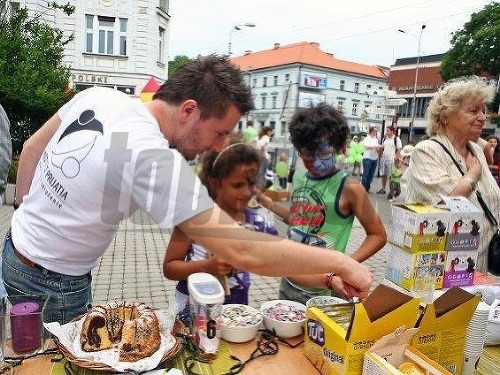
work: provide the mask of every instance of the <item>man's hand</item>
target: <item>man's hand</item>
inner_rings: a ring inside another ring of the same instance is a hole
[[[364,299],[368,296],[373,280],[372,274],[366,266],[350,258],[347,258],[350,264],[348,269],[349,270],[343,273],[336,272],[337,276],[341,279],[342,285],[336,280],[332,280],[332,286],[341,293],[347,297],[351,298],[356,297]]]

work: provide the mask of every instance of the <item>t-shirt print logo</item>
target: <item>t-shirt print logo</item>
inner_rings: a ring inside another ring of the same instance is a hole
[[[63,175],[68,178],[74,178],[79,174],[81,162],[85,159],[92,149],[96,141],[98,134],[95,132],[103,134],[103,126],[101,122],[95,118],[95,112],[92,110],[85,110],[79,115],[78,119],[72,122],[64,131],[52,151],[51,163],[62,171]],[[76,132],[79,136],[74,136]]]

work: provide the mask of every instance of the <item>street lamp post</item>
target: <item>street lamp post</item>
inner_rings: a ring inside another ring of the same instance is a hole
[[[232,53],[231,49],[232,43],[232,34],[234,30],[241,30],[242,27],[255,27],[256,25],[252,23],[244,23],[246,24],[241,24],[233,25],[231,28],[229,37],[228,50],[228,54],[230,57]]]
[[[420,57],[421,42],[423,30],[426,28],[426,24],[422,24],[418,40],[417,58],[415,71],[415,75],[413,91],[413,97],[411,109],[411,120],[408,127],[408,142],[411,142],[413,140],[414,124],[416,112],[416,98],[418,78]],[[398,32],[404,33],[413,37],[417,38],[416,36],[412,35],[401,29],[399,29]]]

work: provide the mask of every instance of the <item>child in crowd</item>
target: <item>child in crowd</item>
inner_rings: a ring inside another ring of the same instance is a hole
[[[352,166],[352,176],[361,176],[361,167],[363,156],[364,150],[363,143],[359,139],[358,135],[354,135],[349,145],[348,157],[348,161]]]
[[[396,198],[401,194],[401,177],[403,173],[401,167],[401,159],[396,158],[390,175],[389,186],[390,190],[387,199],[391,201]]]
[[[346,118],[337,110],[324,102],[315,107],[300,109],[295,112],[289,125],[291,140],[307,170],[295,172],[290,208],[276,202],[271,201],[263,195],[258,195],[259,202],[289,223],[288,235],[292,239],[311,245],[325,247],[332,251],[345,252],[355,216],[365,229],[367,236],[356,251],[350,256],[360,262],[366,260],[386,244],[386,231],[380,218],[372,205],[364,188],[357,180],[348,178],[348,173],[336,165],[336,157],[345,147],[349,130]],[[323,295],[332,295],[332,291],[338,292],[338,296],[348,295],[346,287],[338,277],[333,274],[318,274],[283,278],[280,285],[279,298],[293,300],[304,304],[312,297]]]
[[[249,229],[274,234],[279,234],[273,225],[263,214],[260,206],[256,205],[249,207],[248,205],[254,195],[260,167],[261,158],[259,153],[253,146],[242,143],[233,143],[226,147],[219,153],[211,151],[203,155],[200,178],[215,202],[235,220]],[[179,281],[176,287],[175,296],[176,312],[182,312],[188,305],[187,277],[195,272],[208,272],[228,283],[230,294],[226,296],[225,303],[239,303],[248,304],[248,292],[250,284],[250,276],[248,272],[233,269],[231,265],[207,252],[203,247],[184,235],[182,231],[176,227],[173,231],[166,253],[163,265],[164,276],[170,279]]]
[[[287,166],[288,158],[288,157],[286,153],[282,153],[279,158],[279,160],[276,164],[275,169],[276,174],[278,177],[279,182],[281,189],[286,189],[287,187],[288,165]]]

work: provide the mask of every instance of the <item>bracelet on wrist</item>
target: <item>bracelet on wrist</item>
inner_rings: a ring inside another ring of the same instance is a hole
[[[332,290],[333,290],[331,283],[333,277],[336,276],[334,273],[330,273],[326,275],[324,279],[324,285],[327,289]]]

